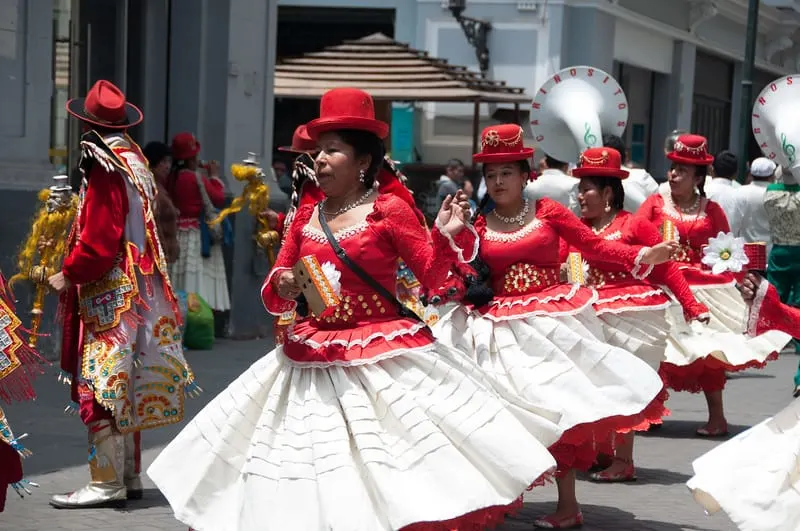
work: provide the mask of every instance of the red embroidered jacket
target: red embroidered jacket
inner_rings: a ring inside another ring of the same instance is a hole
[[[697,301],[681,271],[674,262],[668,262],[654,267],[647,281],[650,285],[626,275],[626,270],[621,264],[602,259],[587,259],[590,267],[589,281],[600,293],[600,300],[616,299],[613,305],[617,310],[627,307],[643,307],[655,301],[649,300],[655,296],[664,303],[669,304],[669,299],[662,294],[654,293],[652,284],[664,285],[674,294],[683,308],[687,319],[693,319],[708,313],[708,308]],[[662,242],[662,236],[654,225],[642,217],[637,217],[626,211],[620,211],[615,218],[599,235],[607,241],[616,241],[632,245],[654,246]],[[577,251],[576,246],[570,246],[569,251]],[[584,224],[590,227],[589,221],[583,220]],[[652,296],[645,297],[646,293]],[[566,260],[565,254],[562,258]]]

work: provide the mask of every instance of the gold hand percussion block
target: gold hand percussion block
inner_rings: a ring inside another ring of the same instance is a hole
[[[584,267],[584,262],[581,253],[575,252],[570,252],[566,261],[567,281],[572,284],[579,284],[584,285],[586,282]]]
[[[301,258],[294,266],[293,271],[296,281],[307,301],[310,309],[315,317],[320,317],[324,312],[330,308],[338,306],[340,299],[331,285],[324,273],[321,265],[315,256],[309,255]]]
[[[676,227],[672,221],[668,219],[665,219],[662,225],[662,235],[663,241],[677,241],[678,239]]]

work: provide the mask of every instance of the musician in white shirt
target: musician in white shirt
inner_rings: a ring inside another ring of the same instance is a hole
[[[566,207],[580,217],[580,206],[577,200],[579,180],[568,174],[569,164],[545,155],[540,164],[540,172],[537,178],[527,185],[525,192],[528,199],[534,202],[544,197],[552,199]]]
[[[734,190],[737,212],[735,216],[739,221],[739,227],[735,235],[744,238],[747,243],[765,242],[769,253],[772,246],[772,240],[770,224],[764,204],[764,199],[767,188],[772,181],[776,168],[776,163],[765,157],[759,157],[752,162],[750,168],[750,183]]]
[[[736,197],[734,191],[733,185],[738,169],[738,159],[736,155],[728,150],[724,150],[716,155],[711,166],[711,173],[712,177],[711,182],[707,182],[705,186],[706,196],[711,200],[719,204],[727,216],[730,227],[732,233],[738,233],[740,220],[737,214]]]
[[[627,178],[622,180],[624,192],[624,200],[623,209],[634,214],[640,206],[649,196],[658,191],[658,184],[654,178],[645,170],[640,168],[632,168],[628,167],[629,175]],[[603,146],[614,149],[620,153],[623,166],[626,162],[628,151],[622,139],[616,135],[608,134],[603,136]]]

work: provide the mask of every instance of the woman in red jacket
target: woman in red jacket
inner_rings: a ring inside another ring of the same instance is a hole
[[[610,260],[588,259],[587,283],[599,294],[593,306],[603,326],[607,342],[634,354],[656,370],[664,359],[668,332],[670,327],[667,317],[672,301],[667,292],[659,286],[663,285],[675,295],[687,320],[708,321],[709,315],[708,308],[696,300],[678,267],[672,262],[655,267],[647,280],[637,280],[620,265]],[[581,210],[581,220],[597,235],[608,241],[616,241],[631,245],[655,246],[662,241],[657,228],[648,221],[623,210],[625,194],[622,183],[628,176],[628,171],[621,168],[621,154],[612,148],[601,147],[587,149],[581,156],[578,166],[571,175],[580,179],[578,199]],[[619,434],[612,463],[607,469],[591,474],[591,480],[599,482],[617,482],[634,480],[633,448],[634,430],[649,427],[644,425]],[[577,252],[577,248],[573,246],[568,251]]]
[[[203,248],[201,233],[201,220],[205,218],[211,206],[219,208],[225,204],[224,185],[220,177],[218,164],[213,161],[201,169],[198,159],[201,145],[191,133],[184,132],[174,136],[171,146],[174,165],[168,189],[179,212],[178,229],[179,257],[170,268],[170,278],[175,289],[198,294],[215,312],[231,309],[221,242],[212,242],[208,249]]]
[[[724,269],[711,269],[703,263],[704,248],[707,244],[712,252],[717,242],[728,240],[733,243],[727,218],[721,207],[705,196],[704,187],[707,167],[715,159],[708,153],[706,140],[703,136],[686,134],[679,137],[667,158],[672,162],[668,182],[646,200],[637,213],[661,228],[663,239],[677,241],[680,245],[673,258],[683,273],[695,297],[710,309],[710,319],[707,326],[684,322],[680,315],[675,316],[666,353],[666,362],[661,365],[661,373],[668,387],[676,391],[705,392],[709,413],[708,422],[696,431],[699,436],[722,436],[729,432],[723,406],[723,390],[726,381],[725,372],[763,366],[766,361],[775,358],[791,337],[777,330],[769,330],[756,336],[745,337],[743,325],[746,307],[735,287],[735,275]]]

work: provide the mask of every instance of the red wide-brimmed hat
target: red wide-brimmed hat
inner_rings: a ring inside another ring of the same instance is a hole
[[[172,155],[175,160],[187,160],[200,153],[201,145],[193,134],[189,132],[182,132],[175,135],[172,140],[171,147]]]
[[[487,163],[510,162],[531,159],[535,150],[523,145],[523,130],[518,124],[502,124],[486,127],[483,131],[481,137],[481,152],[473,155],[473,161],[477,163]]]
[[[297,153],[305,153],[317,151],[317,146],[315,141],[311,139],[307,130],[307,126],[304,124],[297,127],[293,134],[291,146],[284,146],[278,147],[278,151]]]
[[[678,137],[675,143],[673,151],[667,154],[667,158],[677,163],[702,166],[711,164],[714,160],[714,157],[708,153],[707,139],[703,136],[691,134],[686,134]]]
[[[578,162],[578,167],[572,170],[572,176],[577,178],[586,177],[612,177],[622,179],[629,177],[629,171],[621,169],[621,156],[619,152],[613,148],[603,147],[596,147],[585,150],[581,155]]]
[[[317,140],[321,134],[331,131],[348,129],[366,131],[374,134],[382,140],[388,136],[389,128],[388,124],[375,118],[373,98],[365,91],[353,88],[336,88],[328,91],[322,96],[320,104],[320,117],[307,123],[307,131],[311,139]]]
[[[72,115],[82,121],[108,129],[125,129],[139,124],[143,118],[141,110],[132,104],[128,103],[122,91],[111,82],[104,80],[99,80],[92,87],[84,98],[75,98],[66,102],[66,110]]]

